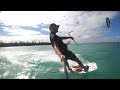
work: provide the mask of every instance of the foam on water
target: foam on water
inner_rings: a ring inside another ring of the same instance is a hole
[[[6,71],[2,76],[5,78],[9,73],[9,71]]]
[[[51,54],[53,55],[49,55],[43,58],[41,62],[60,62],[60,61],[59,57],[55,54]]]
[[[0,53],[0,61],[1,59],[0,65],[2,65],[0,69],[5,70],[4,72],[1,72],[0,78],[9,78],[11,74],[12,77],[10,78],[23,79],[28,79],[30,78],[35,79],[38,74],[41,73],[46,73],[55,72],[59,71],[59,67],[60,69],[63,65],[63,63],[61,63],[61,61],[59,57],[55,54],[54,50],[49,49],[47,50],[34,50],[34,49],[32,46],[33,50],[27,50],[29,48],[25,47],[27,48],[22,49],[18,48],[10,47],[10,50],[9,48],[5,49],[1,52]],[[68,61],[70,65],[74,65],[72,64],[76,65],[77,64],[76,62],[69,60]],[[76,54],[77,57],[81,59],[80,54]],[[34,74],[30,74],[33,72],[34,72]],[[25,50],[23,49],[27,49]],[[5,67],[2,67],[3,66]]]
[[[30,76],[26,75],[20,74],[22,75],[19,75],[15,78],[18,79],[29,79],[29,77]]]
[[[16,67],[16,65],[19,66],[19,67],[21,71],[22,72],[19,72],[16,76],[17,79],[28,79],[30,74],[31,69],[32,69],[37,66],[37,64],[41,62],[43,58],[51,54],[51,51],[50,50],[46,51],[34,51],[36,50],[27,51],[23,50],[25,51],[19,50],[20,51],[16,50],[3,50],[5,51],[0,52],[0,60],[1,60],[0,64],[2,64],[2,65],[0,69],[4,69],[5,71],[4,66],[5,67],[7,68],[7,64],[8,66],[7,62],[11,63],[9,64],[9,68],[13,69],[11,71],[14,72],[15,72],[16,69],[15,69],[11,67]],[[9,76],[9,72],[10,70],[9,70],[5,72],[0,76],[2,78],[8,77],[6,76]],[[35,76],[32,76],[32,78],[35,78]],[[14,47],[12,48],[14,49]],[[2,67],[3,65],[4,67]]]

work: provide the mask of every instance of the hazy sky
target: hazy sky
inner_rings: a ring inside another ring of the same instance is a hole
[[[57,35],[64,36],[68,36],[68,32],[75,30],[71,33],[70,33],[78,43],[92,42],[111,41],[120,41],[120,29],[119,31],[120,25],[120,11],[3,11],[1,12],[0,13],[0,41],[8,42],[11,41],[32,41],[49,42],[49,36],[50,32],[48,28],[51,23],[55,23],[59,25],[60,25],[59,31],[57,34]],[[110,28],[108,29],[106,25],[106,17],[109,17],[111,24]],[[63,42],[67,42],[72,40],[67,40]]]

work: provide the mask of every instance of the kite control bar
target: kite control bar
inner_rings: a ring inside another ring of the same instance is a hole
[[[67,34],[70,36],[71,37],[70,33],[74,31],[75,30],[71,31]],[[77,46],[78,44],[74,41],[76,40],[72,39],[76,44]]]

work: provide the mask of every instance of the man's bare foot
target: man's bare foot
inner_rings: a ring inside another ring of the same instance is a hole
[[[83,68],[79,67],[80,68],[75,68],[75,71],[80,72],[81,72]]]

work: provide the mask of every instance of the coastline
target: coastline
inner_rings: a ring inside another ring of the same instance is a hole
[[[20,46],[31,46],[44,45],[50,45],[52,44],[48,42],[44,42],[40,43],[41,42],[37,43],[27,43],[23,42],[21,43],[0,43],[0,47],[7,47]],[[98,43],[77,43],[81,45],[86,44],[120,44],[120,42],[102,42]],[[72,43],[71,42],[71,44],[72,44]]]
[[[40,43],[0,43],[0,47],[6,47],[19,46],[29,46],[42,45],[50,45],[52,44],[47,42],[44,42]]]

